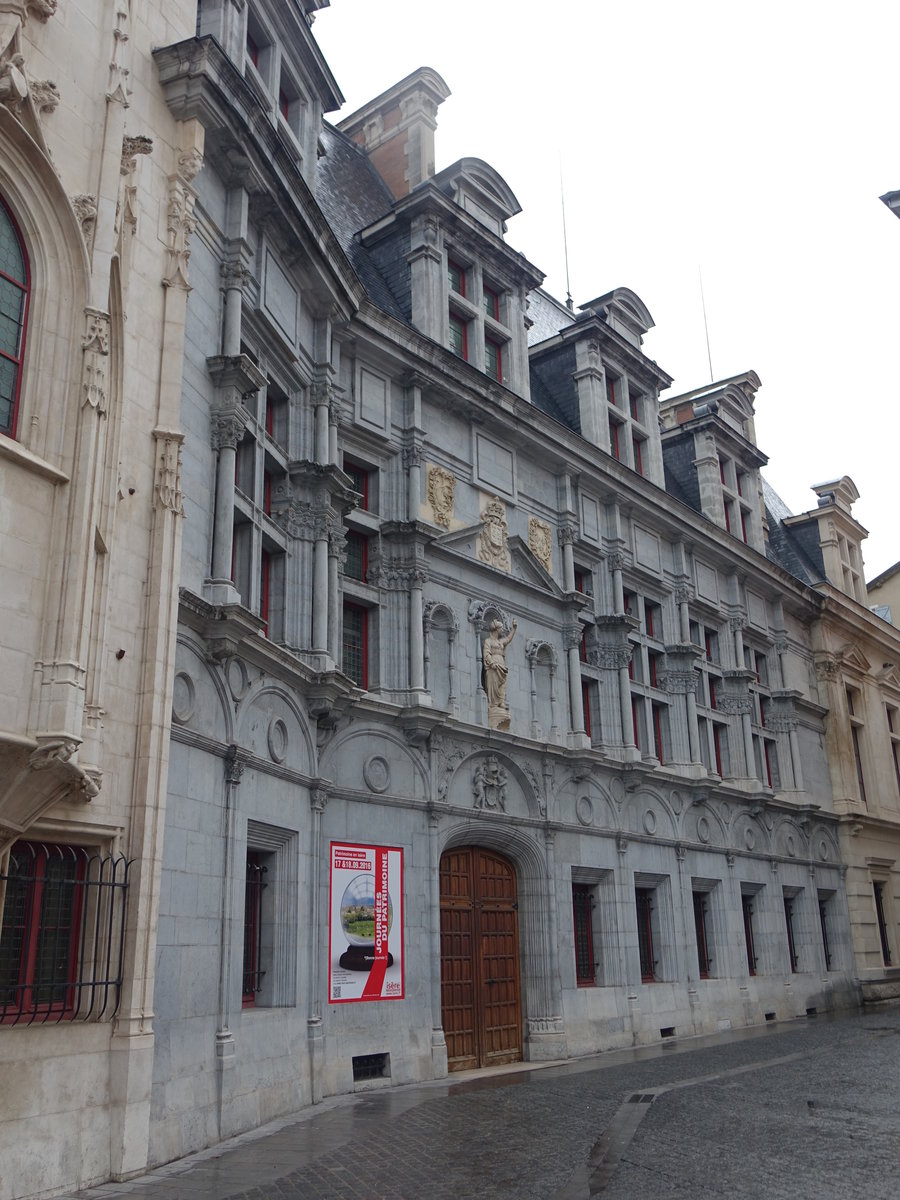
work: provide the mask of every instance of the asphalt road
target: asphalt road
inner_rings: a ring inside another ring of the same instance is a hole
[[[819,1017],[536,1068],[528,1066],[454,1077],[444,1081],[340,1098],[124,1184],[112,1184],[79,1193],[80,1200],[453,1200],[472,1197],[487,1200],[670,1200],[722,1198],[746,1200],[900,1200],[900,1006],[884,1006],[860,1014]]]

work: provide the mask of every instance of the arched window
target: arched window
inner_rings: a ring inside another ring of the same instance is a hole
[[[0,197],[0,432],[15,437],[30,282],[28,264],[23,243],[9,210]]]

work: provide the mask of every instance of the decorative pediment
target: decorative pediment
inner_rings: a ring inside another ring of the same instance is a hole
[[[881,687],[900,692],[900,667],[893,663],[888,663],[879,671],[874,674]]]
[[[863,674],[868,673],[871,665],[856,645],[852,644],[847,644],[841,649],[840,656],[842,667],[846,669],[849,668]]]
[[[567,596],[543,566],[520,536],[514,535],[508,538],[509,567],[503,570],[511,578],[540,589],[558,599],[566,600]],[[438,536],[432,544],[434,549],[442,549],[465,559],[469,565],[475,568],[484,567],[491,570],[503,569],[478,558],[478,550],[484,526],[478,523]]]

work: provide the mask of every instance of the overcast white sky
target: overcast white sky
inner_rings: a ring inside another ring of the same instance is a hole
[[[453,93],[438,111],[437,170],[466,155],[487,159],[506,179],[524,210],[509,224],[508,241],[546,274],[545,287],[563,299],[566,291],[559,176],[563,167],[572,295],[577,306],[619,285],[636,290],[656,320],[643,349],[675,378],[671,395],[709,382],[698,277],[702,272],[715,379],[754,369],[763,381],[757,400],[757,442],[771,460],[765,474],[795,513],[816,506],[810,485],[849,473],[862,495],[853,512],[871,533],[863,548],[868,579],[900,559],[897,492],[899,427],[896,347],[900,333],[900,223],[877,198],[900,187],[900,154],[897,150],[900,8],[896,0],[711,2],[658,0],[453,0],[333,0],[317,17],[314,31],[347,100],[338,120],[421,65],[440,72]]]

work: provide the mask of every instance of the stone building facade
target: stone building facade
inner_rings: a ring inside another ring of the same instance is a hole
[[[752,416],[760,383],[753,371],[668,399],[669,377],[641,348],[653,318],[635,292],[617,287],[574,310],[542,290],[542,273],[506,240],[519,201],[491,165],[472,157],[435,171],[435,122],[448,85],[424,67],[334,125],[342,95],[312,36],[318,0],[204,0],[203,6],[57,0],[0,0],[0,384],[3,592],[0,836],[0,1062],[23,1083],[0,1101],[1,1197],[49,1195],[165,1162],[329,1096],[518,1059],[549,1060],[828,1010],[891,983],[880,931],[897,946],[890,759],[895,741],[847,706],[848,688],[893,712],[892,633],[866,611],[850,480],[822,486],[819,510],[793,518],[763,481]],[[68,906],[54,925],[41,906],[51,893]],[[867,796],[847,764],[861,745]]]
[[[322,120],[342,99],[311,34],[314,5],[212,2],[203,6],[197,37],[155,52],[160,79],[174,118],[203,124],[207,154],[197,185],[183,400],[185,524],[155,999],[156,1049],[149,1160],[163,1162],[330,1094],[440,1076],[449,1070],[523,1058],[547,1060],[829,1009],[857,998],[838,820],[825,750],[827,705],[810,631],[823,602],[772,539],[752,419],[759,379],[752,373],[659,404],[670,377],[641,351],[652,318],[639,297],[622,287],[572,311],[541,290],[541,274],[505,237],[519,204],[503,178],[477,158],[434,172],[435,114],[449,90],[434,70],[420,69],[335,126]],[[347,1001],[355,983],[335,904],[336,865],[385,849],[403,863],[401,894],[390,896],[394,927],[380,961],[378,1003]]]
[[[44,1195],[139,1170],[147,1161],[152,1063],[152,1002],[181,521],[179,466],[186,248],[203,129],[176,121],[163,103],[149,49],[193,34],[194,18],[183,5],[135,5],[126,0],[4,0],[0,6],[0,702],[0,1066],[5,1083],[0,1101],[0,1196]]]

